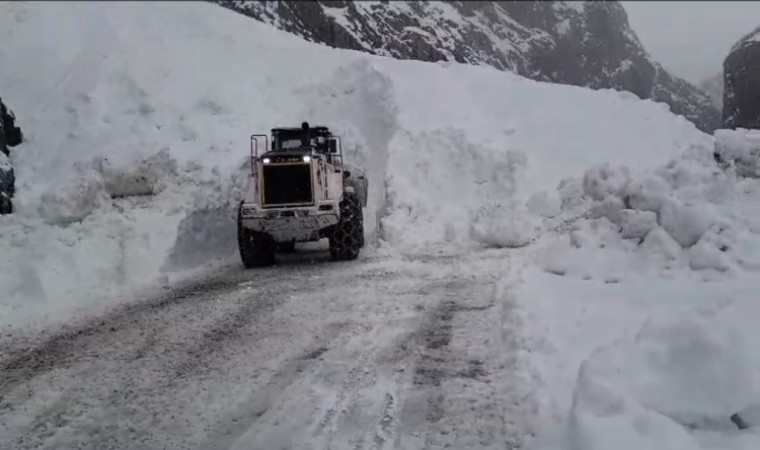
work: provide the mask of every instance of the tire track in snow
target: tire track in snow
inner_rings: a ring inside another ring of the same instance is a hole
[[[20,384],[26,384],[26,393],[33,393],[47,381],[56,382],[59,374],[71,379],[51,405],[43,407],[28,425],[29,434],[42,439],[53,436],[57,430],[92,420],[92,410],[115,410],[124,415],[120,420],[126,423],[127,431],[134,433],[145,420],[138,417],[138,410],[161,410],[153,406],[152,397],[161,398],[161,393],[179,388],[185,382],[201,376],[213,367],[214,355],[207,353],[203,355],[193,354],[192,349],[218,343],[206,333],[198,340],[192,340],[192,332],[183,334],[170,332],[177,324],[158,331],[161,324],[142,316],[140,320],[129,321],[121,332],[110,331],[100,335],[94,334],[87,346],[78,348],[74,345],[64,365],[48,365],[43,372],[34,373]],[[235,307],[214,312],[197,311],[207,319],[195,322],[199,329],[192,327],[186,331],[201,330],[207,326],[212,330],[223,324],[230,324],[230,314],[235,317]],[[96,431],[88,440],[88,446],[99,449],[98,441],[104,446],[115,444],[105,431],[96,426]],[[12,407],[14,397],[10,397],[2,406]],[[161,318],[170,320],[173,315],[161,314]],[[22,390],[14,398],[25,395]],[[245,308],[250,313],[261,312]],[[125,403],[131,404],[128,408],[123,407]],[[119,366],[124,370],[113,370]],[[267,316],[263,313],[258,320]]]
[[[516,365],[507,363],[517,349],[503,340],[504,325],[516,323],[509,314],[505,318],[503,303],[494,286],[505,273],[483,266],[495,263],[483,260],[474,262],[482,268],[473,267],[463,274],[455,272],[442,288],[432,291],[440,296],[434,307],[430,309],[420,327],[398,345],[411,361],[413,391],[402,400],[398,419],[399,429],[392,448],[520,448],[523,432],[520,416],[527,409],[520,405],[514,408],[503,406],[512,402],[510,386],[518,386]],[[468,264],[461,260],[455,267],[462,267]],[[514,326],[511,333],[518,333]]]
[[[113,333],[130,333],[141,326],[150,330],[151,317],[158,313],[172,314],[173,309],[184,306],[190,306],[203,300],[203,293],[213,293],[223,294],[235,290],[238,283],[227,279],[216,279],[182,287],[165,296],[153,301],[131,305],[98,319],[76,326],[65,326],[59,331],[41,341],[33,342],[26,341],[16,344],[11,340],[4,340],[2,344],[4,349],[0,363],[0,371],[3,375],[0,379],[0,405],[4,395],[24,381],[45,375],[49,371],[71,367],[84,359],[92,356],[95,348],[103,345],[103,337]],[[150,339],[145,346],[138,346],[135,352],[139,355],[145,353],[151,345]],[[118,340],[120,336],[108,337],[108,341]],[[148,336],[155,338],[154,333]]]
[[[128,308],[67,331],[72,339],[52,336],[28,351],[19,343],[1,362],[0,384],[7,394],[0,403],[0,448],[256,448],[363,449],[428,448],[452,444],[460,448],[497,448],[497,443],[518,442],[521,427],[506,429],[504,414],[519,425],[521,409],[502,406],[509,400],[492,379],[513,379],[500,368],[501,341],[485,342],[502,331],[490,285],[500,276],[496,263],[507,254],[502,251],[454,257],[372,258],[352,264],[294,264],[258,271],[232,271],[203,284],[190,285],[162,298]],[[37,352],[42,357],[23,359],[27,352]],[[13,377],[13,385],[1,383]],[[46,360],[38,369],[36,361]]]
[[[179,390],[190,380],[207,375],[222,349],[245,335],[239,331],[253,320],[266,322],[267,316],[293,292],[304,288],[298,285],[283,289],[271,283],[280,278],[274,269],[261,272],[261,280],[250,281],[242,291],[239,286],[244,273],[201,284],[190,285],[158,300],[132,306],[107,317],[61,333],[47,339],[31,350],[17,349],[1,361],[0,392],[8,396],[0,402],[0,409],[13,414],[14,404],[26,395],[31,396],[47,382],[56,383],[59,376],[70,379],[55,401],[40,407],[36,416],[27,426],[30,434],[43,439],[51,436],[53,431],[74,422],[86,420],[87,409],[107,408],[118,409],[123,402],[142,402],[146,410],[154,409],[151,398],[163,391]],[[141,422],[128,414],[123,420]],[[272,327],[261,326],[258,331],[265,333]],[[249,298],[257,293],[254,287],[262,288],[258,296]],[[253,301],[256,297],[264,297],[262,302]],[[111,369],[121,366],[125,370],[115,371]],[[95,436],[90,441],[97,442],[99,438]]]

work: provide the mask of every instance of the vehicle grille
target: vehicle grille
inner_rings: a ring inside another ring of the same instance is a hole
[[[269,206],[303,204],[313,204],[311,172],[311,168],[310,164],[288,164],[280,165],[263,165],[263,206]]]

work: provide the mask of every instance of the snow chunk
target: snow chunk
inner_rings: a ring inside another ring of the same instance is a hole
[[[630,180],[630,169],[623,166],[614,167],[608,163],[604,163],[591,168],[584,174],[583,181],[583,186],[585,194],[598,201],[602,201],[608,196],[619,196],[623,189]]]
[[[682,247],[687,248],[695,244],[711,225],[718,220],[718,215],[710,205],[705,204],[701,206],[691,205],[686,205],[680,202],[674,200],[665,204],[660,211],[660,224]]]
[[[689,249],[689,263],[691,268],[695,270],[715,270],[723,272],[729,269],[729,267],[725,255],[717,248],[701,240],[698,243]]]
[[[731,173],[720,170],[713,159],[711,145],[689,145],[681,155],[668,161],[659,167],[644,171],[635,171],[627,167],[604,164],[593,166],[584,173],[582,179],[564,179],[557,190],[562,200],[560,218],[576,216],[580,222],[604,219],[615,225],[621,239],[639,241],[641,245],[625,257],[617,248],[604,247],[620,263],[646,268],[645,259],[653,263],[648,269],[659,273],[661,268],[673,269],[671,262],[678,261],[691,270],[712,270],[727,273],[731,267],[752,268],[758,259],[747,253],[746,249],[755,247],[753,235],[744,232],[749,229],[760,229],[747,218],[740,220],[732,209],[751,189],[738,186]],[[609,235],[586,239],[609,241]],[[708,233],[713,233],[706,241],[693,248]]]
[[[718,233],[713,230],[709,230],[700,239],[696,244],[689,249],[689,263],[691,268],[695,270],[715,270],[721,272],[727,271],[730,267],[727,256],[725,252],[732,248],[731,240],[727,237]]]
[[[487,246],[513,248],[522,247],[531,243],[537,232],[537,220],[531,220],[530,216],[524,211],[519,211],[514,208],[493,208],[488,214],[479,216],[470,224],[470,235],[472,239]]]
[[[730,417],[748,406],[749,398],[754,392],[753,377],[747,344],[739,334],[723,327],[713,327],[706,317],[690,313],[676,317],[650,320],[635,336],[625,338],[598,351],[582,364],[574,396],[569,430],[573,448],[600,449],[620,446],[612,443],[625,443],[625,449],[645,448],[692,449],[698,447],[684,427],[699,427],[717,423],[730,424]]]
[[[733,130],[720,129],[715,131],[715,152],[722,161],[734,164],[737,175],[745,177],[760,178],[760,130],[747,130],[743,129]]]
[[[626,267],[622,262],[623,257],[635,249],[636,244],[621,238],[620,227],[605,217],[580,221],[572,225],[569,232],[547,246],[539,253],[538,264],[547,272],[559,275],[569,275],[586,280],[596,279],[609,283],[617,283],[626,278],[631,271],[631,267]]]
[[[620,210],[619,222],[618,223],[621,228],[621,235],[624,239],[635,238],[642,238],[648,234],[653,229],[657,226],[657,218],[656,214],[650,211],[639,211],[630,209]]]
[[[44,193],[41,197],[38,211],[41,217],[45,219],[47,223],[54,225],[65,225],[75,222],[80,222],[92,213],[97,208],[107,203],[108,197],[103,181],[99,173],[93,170],[80,170],[78,173],[54,188]]]
[[[625,192],[625,198],[630,208],[640,210],[657,212],[668,200],[672,193],[672,189],[664,179],[654,174],[644,174],[627,184]]]
[[[623,450],[638,450],[646,448],[655,448],[665,450],[694,450],[696,444],[686,431],[663,415],[643,407],[634,400],[620,393],[598,376],[584,363],[579,374],[578,382],[574,391],[573,405],[565,444],[567,448],[581,450],[603,450],[613,448]]]
[[[588,218],[592,219],[605,218],[609,219],[612,223],[619,223],[622,218],[622,212],[625,207],[623,200],[616,196],[611,195],[606,197],[601,201],[593,203],[590,208],[588,214]]]
[[[662,227],[656,226],[646,235],[642,244],[641,245],[641,249],[648,253],[661,256],[668,260],[676,260],[682,251],[680,244],[673,239]]]

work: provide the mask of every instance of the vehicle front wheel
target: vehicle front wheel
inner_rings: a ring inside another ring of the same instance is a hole
[[[238,219],[238,243],[241,260],[245,268],[263,267],[275,264],[275,243],[271,236],[265,233],[250,230],[245,228]]]

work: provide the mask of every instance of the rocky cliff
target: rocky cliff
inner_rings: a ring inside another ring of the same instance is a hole
[[[434,61],[446,60],[472,64],[489,65],[537,80],[599,88],[610,88],[629,91],[640,97],[667,103],[673,112],[683,115],[701,129],[710,132],[720,125],[720,113],[705,93],[683,80],[672,76],[648,55],[630,26],[623,6],[617,2],[474,1],[470,2],[401,1],[245,1],[211,0],[216,3],[312,41],[339,48],[351,49],[403,59]]]
[[[753,129],[760,128],[760,26],[738,41],[731,49],[724,61],[723,126],[727,128],[749,128]]]

